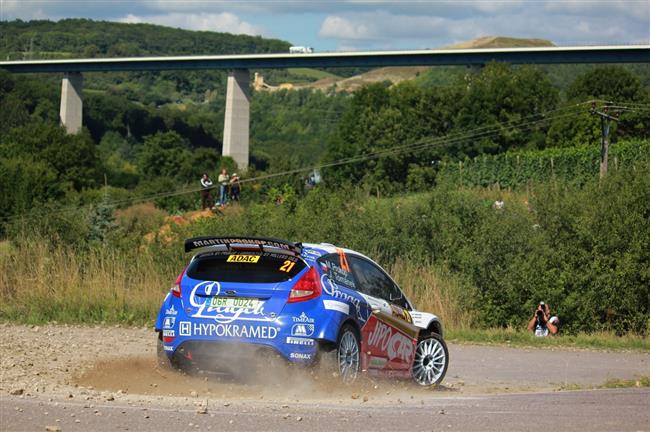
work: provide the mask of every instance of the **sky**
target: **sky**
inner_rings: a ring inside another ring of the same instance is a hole
[[[332,51],[436,48],[484,36],[503,36],[546,39],[563,46],[580,45],[650,44],[650,0],[503,0],[499,1],[477,0],[470,1],[414,0],[403,1],[339,0],[323,1],[285,0],[52,0],[0,0],[0,20],[14,20],[84,18],[131,23],[151,23],[193,30],[204,30],[278,38],[299,46],[311,46],[317,51]]]

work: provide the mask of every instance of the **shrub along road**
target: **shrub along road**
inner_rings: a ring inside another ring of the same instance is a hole
[[[650,401],[650,391],[644,388],[567,392],[556,392],[560,388],[588,388],[604,383],[608,378],[633,379],[650,374],[650,353],[636,353],[526,349],[489,346],[450,345],[451,364],[443,390],[423,389],[410,384],[367,380],[352,388],[340,388],[324,369],[314,372],[278,369],[276,373],[259,376],[243,370],[247,378],[235,381],[210,375],[190,377],[158,369],[154,362],[155,341],[153,332],[148,328],[92,327],[52,325],[33,327],[6,324],[2,327],[3,339],[0,345],[2,376],[0,384],[0,430],[42,430],[47,426],[68,430],[246,430],[257,429],[310,430],[369,429],[520,430],[534,427],[567,430],[635,430],[647,428],[650,420],[647,408]]]

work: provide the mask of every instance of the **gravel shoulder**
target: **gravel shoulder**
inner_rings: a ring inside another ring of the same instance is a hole
[[[569,387],[593,387],[613,378],[631,379],[650,374],[650,354],[640,353],[529,349],[487,346],[450,345],[450,366],[442,388],[435,390],[421,388],[410,383],[384,380],[368,380],[353,388],[343,388],[328,374],[302,370],[272,370],[244,381],[209,374],[190,376],[159,369],[155,361],[155,334],[150,328],[111,326],[80,326],[60,325],[30,326],[2,324],[0,328],[3,334],[0,344],[0,395],[37,397],[51,400],[147,402],[154,399],[160,403],[177,403],[181,400],[191,406],[204,399],[240,401],[294,401],[337,404],[352,401],[363,403],[396,403],[442,397],[518,392],[551,391]]]

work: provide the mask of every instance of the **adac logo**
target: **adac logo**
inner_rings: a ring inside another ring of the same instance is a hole
[[[244,263],[256,263],[259,261],[260,257],[259,255],[231,255],[227,257],[227,262]]]
[[[293,322],[302,323],[314,323],[314,319],[307,316],[305,312],[303,312],[297,317],[293,317],[292,316]]]

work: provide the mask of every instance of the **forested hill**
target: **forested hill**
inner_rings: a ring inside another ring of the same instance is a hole
[[[21,21],[0,21],[0,58],[9,60],[92,57],[124,57],[150,55],[181,55],[194,54],[199,55],[249,53],[268,53],[287,52],[290,44],[285,41],[254,36],[202,31],[192,31],[149,24],[132,24],[80,19],[67,19],[56,22],[44,20],[27,22]]]

